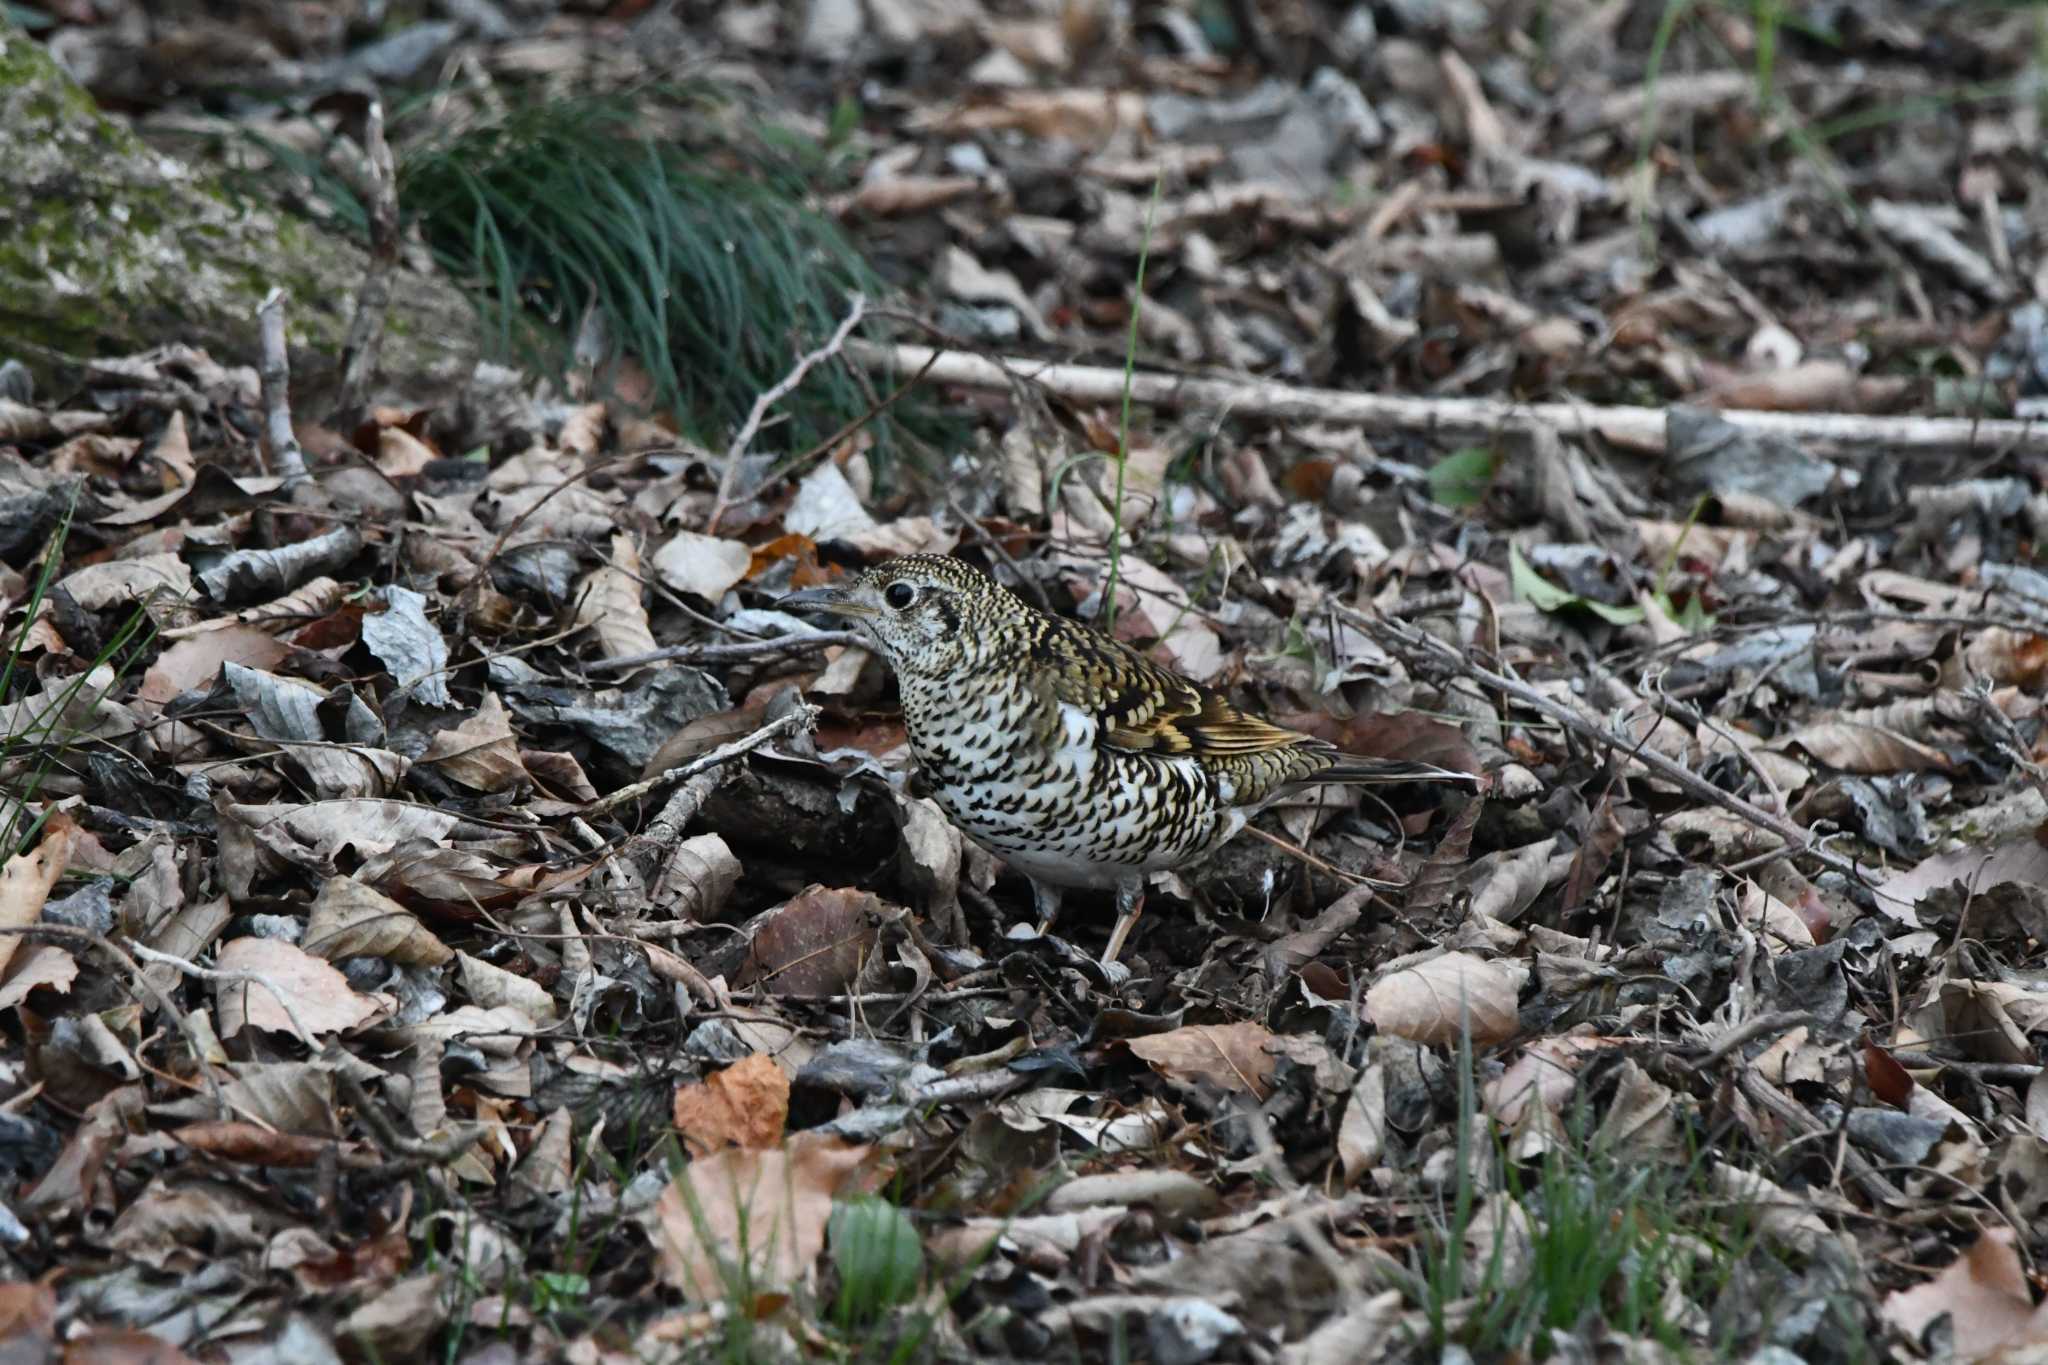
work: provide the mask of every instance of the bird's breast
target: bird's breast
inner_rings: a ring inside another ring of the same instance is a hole
[[[1228,831],[1228,800],[1220,799],[1215,779],[1194,758],[1131,753],[1102,747],[1098,720],[1078,707],[1055,701],[1019,675],[952,687],[903,678],[905,716],[912,746],[932,796],[962,830],[980,844],[1041,880],[1064,885],[1105,885],[1130,872],[1181,866],[1207,853]]]

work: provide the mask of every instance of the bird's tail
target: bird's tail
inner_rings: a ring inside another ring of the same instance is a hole
[[[1370,759],[1346,755],[1331,766],[1297,780],[1298,785],[1333,784],[1372,785],[1416,781],[1454,782],[1478,787],[1482,781],[1476,774],[1412,760]]]

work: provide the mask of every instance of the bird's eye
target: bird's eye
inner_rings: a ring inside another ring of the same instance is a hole
[[[885,601],[893,610],[904,610],[911,606],[916,599],[917,594],[914,586],[907,582],[899,581],[890,584],[884,593]]]

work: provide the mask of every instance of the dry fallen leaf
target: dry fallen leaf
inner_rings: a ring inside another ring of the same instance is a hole
[[[37,923],[57,878],[64,873],[79,831],[68,816],[52,815],[36,848],[10,858],[0,870],[0,927],[20,929]],[[0,934],[0,973],[4,970],[26,940],[19,934]]]
[[[1269,1092],[1276,1058],[1268,1049],[1276,1042],[1276,1035],[1262,1025],[1248,1021],[1224,1025],[1195,1025],[1132,1039],[1126,1044],[1131,1051],[1167,1078],[1186,1085],[1204,1081],[1229,1092],[1248,1094],[1262,1101]]]
[[[1956,1360],[1969,1361],[2017,1348],[2048,1344],[2048,1308],[2037,1308],[2032,1300],[2027,1274],[2016,1252],[2012,1229],[2002,1226],[1983,1231],[1964,1254],[1927,1282],[1886,1296],[1880,1308],[1881,1316],[1911,1340],[1917,1341],[1938,1316],[1949,1315]]]
[[[678,1088],[673,1101],[673,1123],[693,1156],[701,1156],[731,1146],[747,1149],[771,1148],[781,1142],[788,1112],[790,1087],[788,1075],[768,1055],[755,1053],[722,1070],[711,1073],[702,1082]]]
[[[1474,1045],[1485,1046],[1505,1041],[1516,1033],[1519,980],[1504,964],[1461,952],[1450,952],[1384,976],[1367,991],[1364,1002],[1366,1015],[1380,1031],[1430,1046],[1453,1044],[1468,1025]]]
[[[357,994],[339,971],[326,962],[280,939],[245,937],[228,941],[219,952],[214,969],[225,978],[215,982],[219,1034],[223,1039],[235,1037],[246,1024],[271,1031],[292,1033],[308,1045],[317,1046],[320,1035],[353,1031],[386,1011],[389,1002]]]
[[[660,1255],[663,1280],[695,1302],[729,1302],[735,1272],[744,1266],[745,1282],[756,1295],[794,1292],[808,1286],[835,1198],[868,1189],[873,1173],[871,1148],[812,1133],[795,1135],[780,1146],[755,1150],[729,1148],[692,1161],[660,1195],[648,1227]]]

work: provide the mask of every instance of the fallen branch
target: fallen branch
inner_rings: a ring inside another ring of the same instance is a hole
[[[799,702],[788,713],[741,738],[721,746],[689,762],[618,790],[592,803],[581,812],[585,817],[599,816],[668,784],[681,782],[729,762],[793,730],[808,729],[815,721],[819,708]]]
[[[769,409],[796,388],[811,369],[845,349],[851,332],[866,315],[866,299],[857,293],[851,300],[847,314],[824,344],[803,356],[782,380],[758,396],[728,449],[713,507],[706,524],[705,534],[716,534],[718,523],[729,505],[739,470],[747,450],[762,424]]]
[[[364,146],[370,183],[369,221],[371,246],[369,260],[343,348],[343,382],[334,408],[342,423],[352,423],[366,397],[382,344],[391,295],[391,282],[400,253],[399,214],[394,158],[385,136],[382,100],[371,100],[367,114]]]
[[[259,307],[260,360],[259,376],[266,423],[266,434],[286,491],[308,479],[304,456],[293,429],[289,398],[289,366],[284,311],[285,292],[280,288],[273,288]]]
[[[1778,838],[1789,850],[1809,857],[1857,884],[1868,884],[1869,879],[1855,862],[1820,846],[1796,823],[1719,788],[1677,762],[1647,747],[1635,736],[1611,734],[1571,709],[1516,679],[1485,668],[1458,649],[1427,632],[1402,623],[1370,617],[1340,606],[1337,613],[1354,625],[1398,644],[1411,654],[1430,655],[1444,665],[1549,718],[1587,742],[1624,755],[1698,799],[1722,808]]]
[[[728,663],[786,654],[796,654],[838,646],[864,646],[869,642],[859,633],[844,631],[818,631],[809,633],[797,633],[724,643],[671,646],[636,654],[603,658],[585,666],[590,669],[615,669],[632,668],[667,660],[687,660],[694,663]]]
[[[1236,415],[1356,425],[1369,431],[1431,435],[1449,443],[1484,441],[1500,436],[1524,437],[1541,428],[1597,437],[1638,454],[1659,455],[1665,452],[1668,409],[1554,402],[1525,404],[1492,399],[1404,397],[1319,389],[1253,378],[1214,378],[1138,372],[1129,379],[1132,401],[1161,408],[1226,410]],[[1824,413],[1792,413],[1729,409],[1716,414],[1745,432],[1831,446],[1840,457],[2007,449],[2048,453],[2048,424],[2009,420]],[[960,353],[938,353],[926,346],[853,342],[845,348],[856,360],[899,375],[926,369],[932,381],[1000,390],[1027,379],[1068,400],[1085,403],[1121,403],[1126,379],[1122,369]]]

